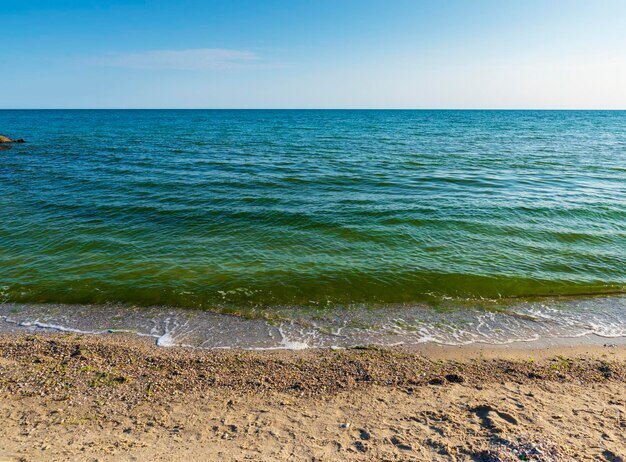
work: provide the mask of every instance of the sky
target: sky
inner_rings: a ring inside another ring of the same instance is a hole
[[[0,45],[2,64],[0,71],[0,109],[21,108],[440,108],[541,109],[626,109],[626,0],[536,0],[514,1],[490,0],[193,0],[0,0]]]

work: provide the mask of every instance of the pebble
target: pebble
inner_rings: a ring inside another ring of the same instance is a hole
[[[366,446],[360,441],[356,441],[354,444],[355,448],[360,452],[364,453],[368,450]]]
[[[456,374],[452,373],[454,374],[449,374],[445,375],[446,380],[447,380],[452,383],[462,383],[465,381],[464,377],[458,374]]]

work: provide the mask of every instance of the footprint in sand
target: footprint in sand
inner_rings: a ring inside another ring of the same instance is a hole
[[[486,428],[491,429],[498,429],[500,423],[505,422],[512,425],[518,425],[518,420],[512,415],[508,413],[500,411],[488,405],[480,405],[471,409],[481,420],[481,425]]]

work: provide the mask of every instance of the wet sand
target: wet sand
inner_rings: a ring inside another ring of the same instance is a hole
[[[338,350],[268,351],[165,349],[128,335],[31,335],[22,333],[0,335],[0,460],[184,460],[188,461],[283,460],[467,460],[502,461],[525,460],[592,460],[623,461],[626,457],[626,347],[615,342],[526,347],[452,347],[426,346],[409,350],[369,348]]]

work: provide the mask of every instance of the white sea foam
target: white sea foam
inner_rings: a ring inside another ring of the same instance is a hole
[[[34,321],[29,321],[15,322],[18,326],[28,328],[36,328],[48,330],[52,330],[62,332],[67,332],[81,334],[101,334],[107,331],[99,331],[85,330],[77,329],[66,326],[61,325],[42,322],[36,320]],[[9,318],[4,320],[8,322],[13,322]]]
[[[166,333],[162,335],[157,337],[156,344],[161,347],[171,347],[179,345],[175,342],[175,341],[173,337],[170,332],[166,332]]]
[[[374,344],[385,345],[434,343],[451,345],[488,344],[505,344],[563,338],[578,338],[594,335],[610,338],[626,337],[626,296],[600,298],[544,301],[540,303],[516,302],[507,307],[492,311],[465,307],[439,312],[424,306],[408,306],[384,307],[379,310],[339,310],[326,312],[325,317],[309,323],[301,313],[294,315],[294,320],[275,324],[259,319],[248,319],[202,311],[154,307],[140,308],[123,306],[55,305],[28,305],[0,304],[0,330],[38,330],[92,334],[124,332],[155,339],[155,343],[160,347],[182,346],[213,349],[237,348],[252,349],[270,349],[343,348],[359,345]]]

